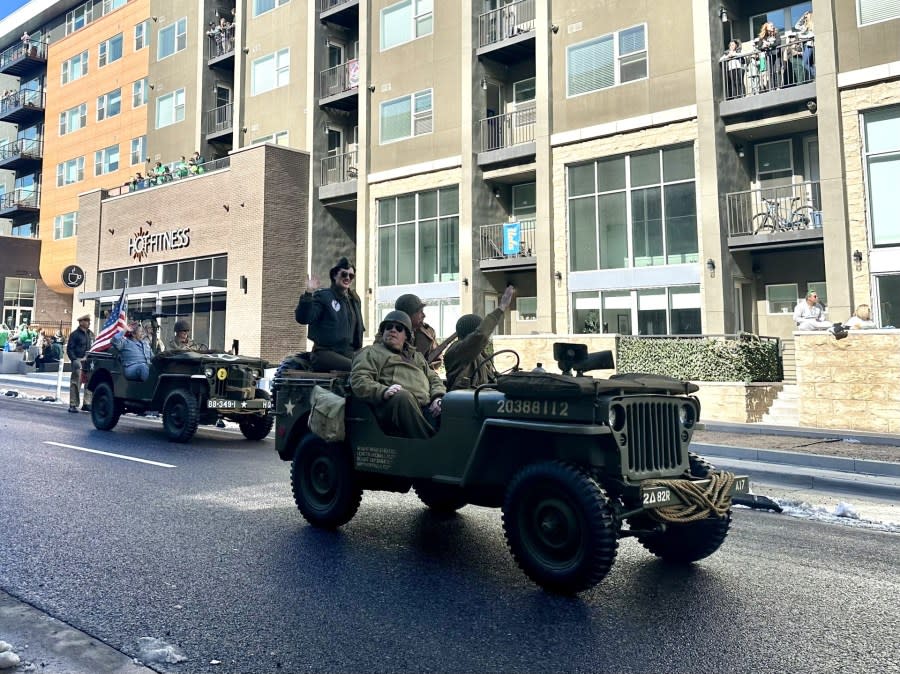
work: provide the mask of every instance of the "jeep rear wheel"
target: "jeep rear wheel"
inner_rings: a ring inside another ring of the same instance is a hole
[[[450,515],[468,504],[461,489],[450,485],[438,484],[430,482],[417,482],[414,486],[415,491],[420,500],[430,509],[440,514]]]
[[[274,422],[274,416],[270,415],[267,410],[264,413],[251,416],[244,416],[238,421],[240,429],[245,438],[252,441],[260,441],[267,437],[272,429]],[[255,399],[263,399],[270,400],[271,397],[269,393],[258,388],[255,393]]]
[[[550,591],[571,594],[591,588],[605,577],[615,560],[618,542],[618,534],[611,507],[598,486],[590,477],[572,465],[556,462],[548,462],[527,466],[514,476],[508,487],[503,507],[503,524],[508,545],[517,564],[534,582]]]
[[[726,539],[731,524],[731,513],[730,509],[723,518],[713,517],[684,524],[666,522],[666,531],[658,533],[637,534],[638,541],[649,551],[667,562],[683,564],[694,562],[709,556],[716,552]],[[691,477],[705,478],[716,468],[696,453],[689,453],[689,465]]]
[[[115,399],[113,391],[110,385],[106,383],[102,383],[95,389],[92,400],[91,409],[91,418],[94,426],[99,430],[108,431],[113,429],[117,424],[121,415],[121,410]]]
[[[321,528],[334,529],[350,521],[356,513],[361,501],[362,491],[356,478],[352,456],[347,446],[341,443],[328,443],[310,432],[301,441],[296,451],[291,467],[291,481],[294,500],[303,517],[312,525]]]
[[[169,394],[166,400],[163,411],[163,426],[168,439],[173,442],[185,443],[190,441],[196,432],[199,422],[199,407],[196,397],[184,389],[178,389]]]

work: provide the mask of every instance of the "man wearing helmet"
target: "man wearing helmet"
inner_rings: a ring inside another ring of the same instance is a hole
[[[169,351],[195,351],[199,350],[199,346],[190,339],[190,335],[191,327],[189,321],[182,319],[176,321],[174,328],[174,335],[167,343],[165,348]]]
[[[361,350],[353,360],[351,372],[351,387],[354,395],[371,404],[382,427],[409,438],[428,438],[434,435],[437,420],[441,412],[442,398],[446,390],[439,376],[430,368],[421,354],[411,346],[412,324],[408,315],[402,311],[395,310],[388,313],[382,321],[374,344]]]
[[[402,294],[395,302],[395,309],[404,312],[410,317],[412,328],[412,335],[411,344],[414,349],[423,355],[426,361],[436,370],[440,365],[439,355],[431,356],[437,351],[438,346],[434,329],[425,322],[425,313],[424,309],[426,305],[419,297],[413,294]]]
[[[444,358],[447,377],[447,390],[455,390],[467,388],[474,388],[482,384],[496,381],[496,371],[490,362],[477,369],[478,364],[487,359],[489,355],[486,350],[492,334],[504,313],[509,307],[515,294],[515,286],[509,285],[499,301],[499,306],[483,319],[475,314],[467,314],[459,318],[456,325],[458,341],[449,348]]]

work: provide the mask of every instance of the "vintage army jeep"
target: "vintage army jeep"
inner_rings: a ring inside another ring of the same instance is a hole
[[[257,441],[264,439],[272,429],[274,418],[269,412],[272,405],[269,393],[258,388],[257,383],[268,363],[262,359],[236,356],[222,353],[183,351],[163,352],[153,358],[148,379],[142,383],[124,378],[121,360],[114,352],[88,352],[85,368],[88,376],[87,386],[93,393],[91,413],[94,426],[101,430],[112,430],[123,413],[142,414],[153,411],[161,411],[164,430],[170,441],[183,443],[190,441],[200,424],[214,424],[221,417],[238,423],[246,439]]]
[[[497,384],[445,395],[438,433],[428,440],[393,437],[381,429],[369,405],[349,395],[347,377],[286,370],[276,377],[273,388],[276,405],[276,447],[282,460],[291,461],[291,481],[295,502],[305,519],[315,527],[334,528],[349,522],[359,508],[363,489],[405,492],[412,488],[424,504],[437,512],[451,513],[467,504],[501,508],[506,541],[517,564],[534,582],[551,591],[572,593],[588,589],[604,579],[615,559],[619,537],[634,536],[652,553],[671,562],[689,563],[709,556],[723,544],[731,524],[731,495],[749,492],[749,479],[718,471],[687,449],[701,410],[692,385],[672,378],[649,375],[624,375],[602,380],[582,375],[588,370],[613,368],[610,351],[588,355],[584,345],[556,344],[553,351],[563,375],[520,371],[501,377]],[[345,441],[328,443],[308,429],[311,392],[316,385],[346,397]]]

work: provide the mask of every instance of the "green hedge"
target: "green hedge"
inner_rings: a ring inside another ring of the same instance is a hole
[[[714,337],[691,338],[667,337],[648,338],[621,336],[617,338],[617,372],[622,373],[650,373],[670,376],[685,380],[704,381],[723,381],[766,382],[779,381],[779,360],[776,341],[762,341],[752,335],[741,335],[734,338]]]

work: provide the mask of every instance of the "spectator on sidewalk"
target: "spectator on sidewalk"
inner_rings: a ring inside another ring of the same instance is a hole
[[[0,351],[4,351],[9,343],[10,339],[10,331],[6,323],[0,323]]]
[[[80,391],[82,370],[85,357],[95,338],[94,334],[90,329],[91,317],[88,313],[78,318],[78,327],[69,336],[66,348],[66,353],[71,362],[69,413],[77,413],[79,408]],[[85,387],[84,396],[84,404],[82,410],[89,411],[91,392]]]

